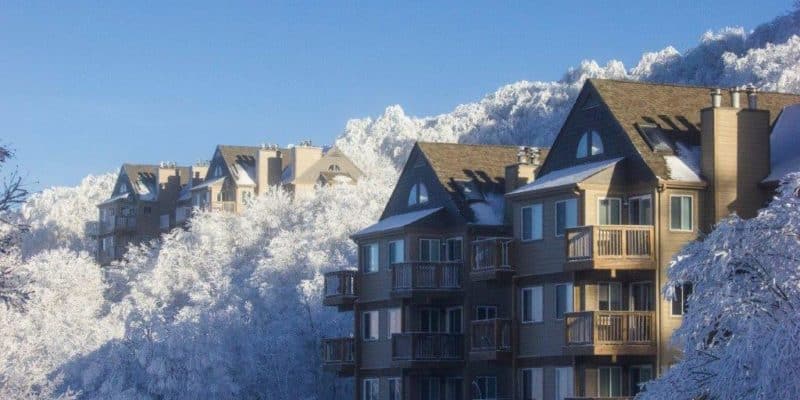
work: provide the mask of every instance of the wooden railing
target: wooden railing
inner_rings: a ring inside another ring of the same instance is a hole
[[[494,238],[481,239],[472,242],[473,249],[472,253],[471,266],[471,271],[481,271],[491,269],[511,269],[510,254],[511,246],[513,242],[513,238],[503,237],[496,237]]]
[[[568,229],[566,234],[567,246],[567,261],[582,261],[594,259],[654,259],[653,249],[654,229],[651,225],[596,225],[572,228]]]
[[[655,338],[654,311],[584,311],[565,314],[566,334],[566,345],[635,344],[650,344],[654,342]]]
[[[331,338],[329,339],[323,339],[321,343],[322,351],[322,360],[324,364],[352,364],[354,361],[354,338]]]
[[[393,360],[404,361],[454,361],[463,360],[463,334],[438,333],[416,332],[414,333],[401,333],[392,335],[392,356]]]
[[[324,274],[324,289],[325,297],[334,297],[341,296],[345,297],[349,296],[354,297],[356,296],[356,277],[357,271],[353,270],[341,270]]]
[[[511,347],[511,319],[498,319],[493,319],[471,321],[471,351],[510,351]]]
[[[100,234],[104,234],[112,232],[116,230],[121,230],[126,229],[130,230],[135,229],[136,225],[136,217],[128,216],[130,217],[115,217],[109,220],[101,221],[99,223],[100,230]]]
[[[405,263],[392,264],[392,291],[429,290],[457,290],[462,287],[461,280],[462,263],[446,262],[403,262]]]

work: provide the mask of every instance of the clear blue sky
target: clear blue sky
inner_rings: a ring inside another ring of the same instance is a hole
[[[0,14],[0,141],[17,149],[19,166],[37,188],[53,185],[75,185],[84,175],[115,170],[123,162],[155,163],[163,159],[185,163],[210,157],[215,144],[291,143],[307,137],[317,143],[331,143],[349,118],[379,115],[387,105],[401,104],[407,113],[420,116],[449,112],[457,104],[474,101],[504,84],[520,80],[555,80],[583,59],[620,59],[630,68],[644,51],[656,51],[670,44],[682,51],[694,45],[705,30],[737,25],[750,29],[791,9],[792,0],[718,0],[712,1],[662,1],[652,5],[642,1],[521,3],[463,2],[400,2],[392,5],[375,2],[316,2],[303,5],[219,2],[58,2],[60,6],[2,2]]]

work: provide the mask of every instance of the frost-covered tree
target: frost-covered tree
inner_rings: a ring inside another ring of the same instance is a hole
[[[800,174],[793,174],[784,183],[777,197],[753,219],[743,220],[733,216],[723,221],[703,240],[688,245],[677,255],[669,270],[669,287],[686,282],[693,283],[693,292],[689,300],[689,310],[673,338],[683,351],[683,358],[660,379],[647,385],[647,391],[640,397],[644,399],[704,398],[713,399],[800,399],[800,373],[794,366],[800,365],[800,237]]]
[[[15,168],[7,172],[7,164],[13,157],[13,152],[6,146],[0,145],[0,174],[2,174],[2,187],[0,187],[0,302],[8,308],[13,308],[17,310],[22,310],[30,295],[28,277],[16,269],[19,259],[19,243],[21,235],[26,232],[28,227],[16,218],[16,212],[19,206],[25,202],[28,192],[24,185],[21,177]]]

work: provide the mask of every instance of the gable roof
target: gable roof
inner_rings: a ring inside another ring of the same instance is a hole
[[[155,196],[157,191],[156,184],[156,175],[159,167],[155,165],[151,165],[129,164],[127,163],[122,165],[121,170],[127,177],[130,190],[136,195],[139,200],[149,201],[156,200]]]
[[[484,145],[423,142],[417,142],[416,146],[427,161],[436,176],[437,180],[448,194],[462,216],[472,223],[492,225],[502,223],[503,207],[502,196],[505,190],[505,167],[516,163],[520,147],[514,146]],[[464,196],[463,182],[473,182],[485,197],[484,201],[472,201]],[[540,149],[540,160],[546,157],[547,149]],[[489,212],[487,205],[494,212]]]
[[[549,189],[573,185],[580,183],[602,171],[607,169],[615,165],[624,158],[616,158],[590,163],[582,164],[567,168],[556,170],[537,178],[531,183],[523,186],[509,193],[512,195],[540,190]]]
[[[775,124],[770,139],[771,173],[763,182],[779,182],[787,173],[800,171],[800,104],[795,104],[785,108]]]
[[[605,79],[588,79],[584,87],[591,87],[599,96],[618,122],[646,163],[652,170],[655,175],[667,179],[673,179],[664,156],[652,150],[640,133],[637,126],[646,125],[657,125],[664,136],[675,142],[680,142],[689,148],[700,145],[700,110],[711,106],[710,93],[713,87],[688,86]],[[758,108],[770,111],[770,124],[774,123],[784,106],[800,102],[800,96],[791,94],[768,92],[758,92]],[[730,94],[724,90],[722,104],[730,104]]]
[[[257,154],[260,147],[256,146],[245,146],[217,145],[216,155],[218,153],[224,164],[224,173],[231,177],[234,183],[238,185],[255,185],[255,167]],[[215,178],[211,175],[215,172],[213,168],[209,168],[206,176],[206,180]]]

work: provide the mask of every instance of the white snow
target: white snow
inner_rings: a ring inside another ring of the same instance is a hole
[[[108,199],[98,204],[99,205],[104,205],[112,203],[116,201],[126,199],[130,197],[130,193],[122,193],[124,194],[119,194]]]
[[[538,177],[531,183],[514,190],[510,194],[522,193],[545,189],[577,184],[602,171],[617,164],[622,158],[616,158],[576,166],[554,171],[545,175]]]
[[[505,201],[503,196],[493,193],[483,194],[486,200],[475,202],[470,204],[470,208],[474,214],[475,219],[474,223],[480,225],[504,225],[504,209]]]
[[[294,178],[294,169],[292,165],[288,165],[282,172],[281,178],[281,182],[284,184],[289,184]]]
[[[435,213],[442,209],[442,207],[437,207],[439,208],[428,209],[391,216],[382,220],[377,223],[372,225],[357,232],[353,235],[359,236],[369,234],[382,232],[403,227]]]
[[[795,104],[784,108],[773,128],[770,139],[771,163],[771,172],[764,182],[778,181],[790,172],[800,171],[800,104]]]
[[[680,142],[675,142],[675,149],[676,155],[665,155],[664,158],[669,169],[670,179],[675,180],[689,182],[702,182],[700,175],[700,167],[701,151],[700,146],[690,146]]]
[[[210,186],[220,183],[225,180],[225,179],[224,175],[223,177],[219,177],[207,180],[202,183],[195,186],[193,186],[191,190],[203,189]]]
[[[234,167],[234,173],[236,180],[237,186],[255,186],[256,184],[254,178],[256,176],[254,168],[250,166],[247,166],[237,162]]]
[[[143,201],[152,201],[156,200],[156,196],[154,188],[150,188],[147,184],[140,180],[138,180],[134,183],[139,199]]]

